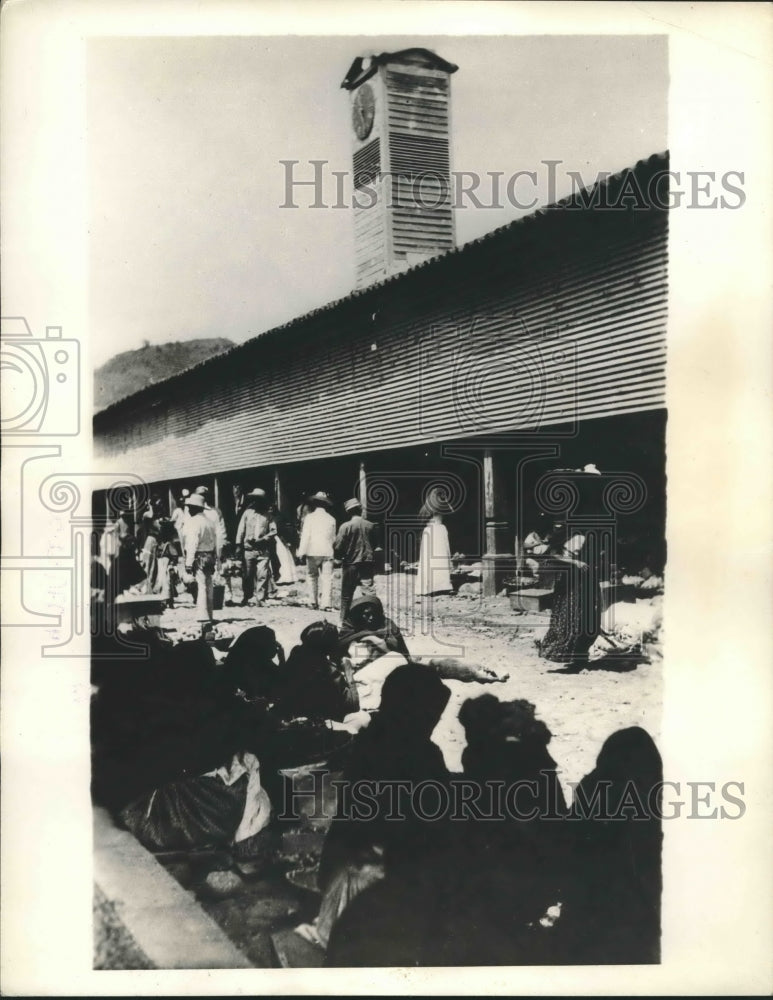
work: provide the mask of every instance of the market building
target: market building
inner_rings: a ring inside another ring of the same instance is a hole
[[[484,593],[493,593],[519,553],[520,541],[546,517],[583,518],[569,471],[593,464],[602,472],[598,485],[620,547],[618,559],[634,572],[644,565],[660,572],[665,556],[665,398],[667,298],[667,154],[657,154],[585,190],[457,248],[455,241],[450,179],[450,80],[456,67],[426,50],[414,49],[355,61],[342,84],[352,97],[354,187],[381,195],[373,207],[354,208],[357,290],[160,383],[148,386],[94,415],[95,458],[106,471],[138,473],[171,509],[183,486],[209,485],[215,504],[223,506],[235,483],[266,489],[284,511],[293,512],[306,493],[325,489],[338,503],[359,494],[368,516],[385,524],[387,559],[411,562],[421,532],[417,514],[430,489],[441,487],[456,512],[447,520],[452,549],[484,562]],[[415,182],[429,177],[433,208]],[[93,509],[104,512],[110,498],[98,495]]]

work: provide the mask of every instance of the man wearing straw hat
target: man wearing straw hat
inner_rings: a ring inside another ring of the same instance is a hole
[[[329,512],[330,500],[327,494],[318,492],[307,499],[309,511],[304,518],[298,550],[299,559],[305,556],[307,569],[311,606],[316,609],[320,606],[319,582],[321,576],[321,606],[323,610],[332,610],[332,587],[333,547],[336,531],[336,521]]]
[[[216,559],[217,537],[215,525],[204,514],[205,502],[201,494],[192,494],[185,500],[189,515],[183,524],[183,546],[186,574],[194,576],[197,587],[197,597],[196,602],[197,616],[200,621],[211,621],[213,617],[213,576]]]
[[[257,488],[251,491],[246,498],[248,505],[240,520],[235,541],[237,556],[243,558],[244,569],[243,576],[243,595],[242,606],[254,602],[259,607],[268,598],[272,585],[270,561],[270,539],[277,531],[267,515],[267,498],[264,490]]]
[[[198,486],[194,492],[202,497],[204,501],[204,515],[215,527],[217,539],[217,559],[222,558],[222,551],[226,541],[226,531],[223,516],[219,508],[212,506],[209,501],[209,489],[205,486]]]
[[[376,525],[362,516],[362,505],[358,499],[352,498],[344,503],[345,512],[349,515],[349,520],[342,524],[335,539],[334,550],[336,557],[340,559],[342,564],[341,595],[341,621],[345,622],[358,583],[367,594],[373,593],[374,581],[374,556]]]

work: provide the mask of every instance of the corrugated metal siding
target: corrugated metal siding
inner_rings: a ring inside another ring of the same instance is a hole
[[[526,431],[587,418],[657,409],[664,405],[666,312],[666,212],[608,213],[598,221],[592,238],[570,219],[576,235],[541,247],[497,241],[460,265],[453,280],[431,281],[419,272],[384,290],[375,313],[373,303],[351,300],[339,309],[313,317],[271,349],[257,343],[234,354],[232,361],[172,383],[179,395],[172,400],[160,394],[132,416],[113,411],[98,424],[97,449],[115,470],[132,469],[152,481],[495,433]]]

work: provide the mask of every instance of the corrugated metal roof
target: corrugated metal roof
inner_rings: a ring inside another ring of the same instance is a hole
[[[384,290],[411,281],[421,272],[421,279],[429,281],[436,277],[441,277],[452,262],[474,258],[483,248],[528,232],[561,213],[571,209],[586,218],[595,214],[596,209],[586,207],[595,191],[606,191],[605,202],[614,203],[615,189],[623,187],[627,178],[633,173],[639,178],[660,169],[667,169],[669,153],[665,151],[638,161],[634,166],[625,168],[592,186],[539,209],[462,245],[416,264],[397,274],[391,275],[364,288],[354,290],[349,294],[266,331],[220,354],[189,367],[161,382],[153,383],[95,413],[93,418],[95,422],[127,406],[132,406],[147,397],[156,396],[159,389],[182,381],[193,373],[231,361],[235,354],[255,347],[259,342],[266,345],[278,336],[298,329],[313,319],[340,309],[352,302],[378,298]]]

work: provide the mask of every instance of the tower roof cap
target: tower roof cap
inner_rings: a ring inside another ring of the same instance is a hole
[[[458,66],[449,62],[427,48],[410,48],[393,52],[385,52],[381,54],[357,57],[353,62],[341,84],[341,88],[349,90],[355,89],[375,74],[380,66],[392,62],[408,62],[414,64],[425,65],[431,68],[440,69],[450,74],[458,71]]]

